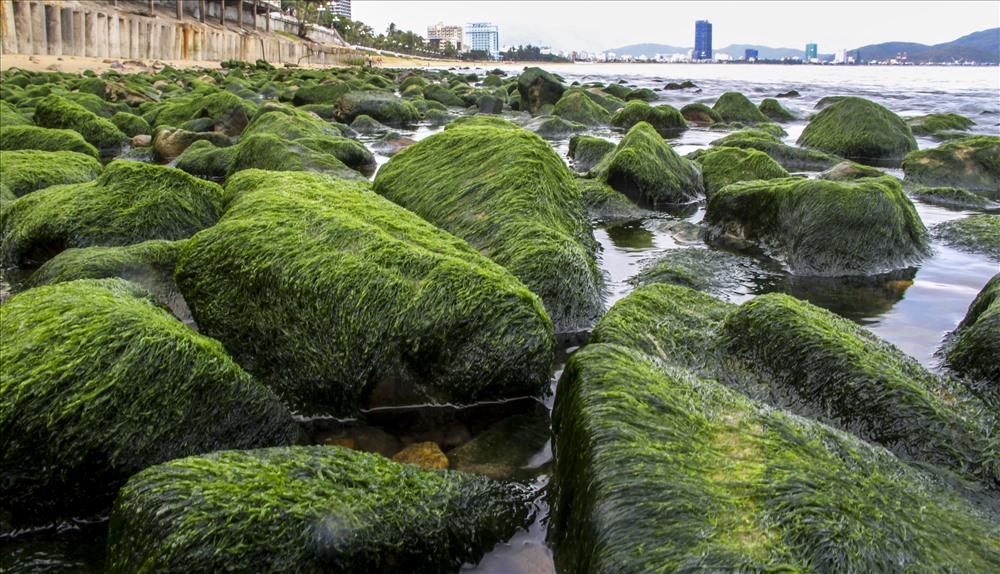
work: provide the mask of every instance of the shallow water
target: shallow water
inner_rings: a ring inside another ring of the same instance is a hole
[[[581,64],[545,66],[567,81],[611,83],[623,79],[630,85],[658,90],[668,82],[694,81],[698,90],[658,91],[660,102],[679,108],[690,102],[712,103],[726,91],[741,91],[755,102],[794,89],[801,96],[779,101],[801,119],[786,125],[786,143],[794,143],[821,97],[836,95],[866,96],[905,117],[936,113],[961,113],[978,122],[972,132],[1000,136],[1000,78],[996,68],[936,67],[860,67],[698,64]],[[915,268],[870,280],[844,279],[812,280],[771,273],[752,274],[726,295],[731,302],[740,303],[762,293],[781,291],[806,299],[861,324],[932,369],[939,369],[934,354],[945,335],[961,321],[969,304],[990,277],[1000,271],[1000,264],[981,255],[967,254],[935,242],[933,255]],[[432,439],[450,450],[517,416],[527,416],[525,427],[547,424],[555,395],[540,400],[512,401],[463,409],[448,407],[370,412],[359,421],[304,420],[317,442],[348,438],[392,447]],[[608,308],[633,290],[630,279],[662,251],[680,248],[709,248],[692,230],[705,214],[701,204],[690,213],[679,217],[663,213],[610,226],[595,223],[594,234],[601,247],[600,264],[606,275]],[[551,441],[524,440],[515,429],[505,441],[525,447],[508,453],[506,473],[533,484],[537,492],[535,522],[508,542],[499,545],[477,565],[466,565],[462,571],[488,573],[530,573],[555,572],[552,553],[545,543],[548,508],[544,496],[552,464]],[[0,540],[0,572],[102,572],[104,524],[64,526],[62,531]],[[668,142],[682,155],[707,146],[726,133],[692,128]],[[964,217],[975,212],[945,209],[916,203],[917,210],[927,227],[946,220]],[[565,340],[552,377],[553,392],[566,358],[585,341]],[[402,134],[417,140],[430,136],[442,128],[422,127]],[[594,134],[617,142],[623,134],[603,129]],[[567,140],[551,142],[556,152],[566,159]],[[935,147],[937,142],[918,138],[920,148]],[[522,67],[499,67],[511,73],[519,73]],[[364,135],[360,140],[369,144],[377,138]],[[491,68],[469,68],[480,75]],[[902,178],[901,170],[887,169],[889,173]],[[380,166],[390,158],[376,154]]]

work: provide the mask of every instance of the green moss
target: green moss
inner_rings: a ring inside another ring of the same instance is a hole
[[[21,198],[7,211],[1,228],[0,261],[4,266],[27,267],[39,265],[65,248],[101,245],[113,246],[128,245],[154,239],[176,240],[185,238],[216,222],[221,212],[222,192],[218,185],[195,178],[177,169],[129,161],[116,161],[109,164],[96,180],[82,184],[56,186],[37,191]]]
[[[180,254],[176,278],[202,332],[219,339],[247,369],[278,390],[299,410],[343,415],[386,402],[473,401],[543,393],[547,386],[554,344],[552,327],[538,299],[510,274],[469,248],[467,244],[371,192],[366,184],[302,173],[248,170],[229,178],[227,212],[217,225],[193,237]]]
[[[576,182],[581,194],[581,201],[585,212],[588,218],[593,221],[611,222],[616,221],[640,219],[649,215],[647,211],[637,206],[623,195],[600,180],[577,178]]]
[[[534,132],[544,139],[549,140],[560,140],[567,139],[573,135],[581,133],[587,130],[587,126],[580,123],[567,121],[557,116],[552,115],[550,116],[540,116],[531,120],[522,127],[527,130]]]
[[[752,124],[765,122],[769,121],[768,116],[764,115],[746,96],[739,92],[726,92],[714,103],[713,110],[726,122],[741,122],[747,124]]]
[[[793,178],[737,183],[718,190],[707,204],[705,219],[713,236],[730,236],[759,243],[769,255],[782,261],[793,273],[801,275],[869,275],[910,266],[930,253],[928,233],[909,198],[904,194],[898,180],[889,176],[849,182],[839,182]]]
[[[214,88],[194,89],[188,94],[171,98],[151,107],[149,112],[143,114],[144,118],[152,127],[167,126],[176,126],[197,118],[212,118],[215,123],[215,130],[231,137],[239,136],[242,132],[255,112],[254,106],[234,94]]]
[[[875,168],[848,161],[844,161],[824,171],[817,176],[818,179],[837,181],[850,181],[868,178],[876,178],[884,176],[885,172]]]
[[[351,91],[351,86],[345,82],[339,81],[303,86],[294,91],[294,95],[292,101],[295,106],[300,106],[314,104],[331,105],[345,94]]]
[[[935,237],[956,248],[967,251],[984,254],[996,261],[1000,261],[1000,216],[988,214],[976,214],[961,219],[951,220],[937,224],[932,230]]]
[[[650,102],[657,100],[658,98],[657,94],[653,90],[646,88],[637,88],[628,92],[623,99],[626,101],[639,100]]]
[[[770,274],[752,263],[750,258],[722,251],[699,248],[668,249],[651,261],[645,262],[640,272],[629,281],[636,285],[647,285],[657,283],[666,283],[704,292],[719,298],[727,299]]]
[[[359,115],[367,115],[387,125],[395,127],[410,125],[420,121],[420,115],[416,108],[408,101],[398,97],[391,93],[378,91],[358,91],[348,93],[340,97],[334,105],[336,121],[349,124]]]
[[[710,125],[724,122],[721,116],[712,108],[702,103],[690,103],[683,106],[680,110],[681,115],[686,121],[697,124],[706,125]]]
[[[788,134],[786,130],[778,124],[774,123],[761,123],[753,126],[753,130],[763,132],[780,139],[786,137]]]
[[[0,457],[5,470],[0,476],[0,506],[13,516],[12,523],[36,523],[106,512],[120,486],[133,474],[152,465],[188,455],[222,449],[294,444],[301,435],[288,410],[270,393],[235,364],[218,343],[194,332],[152,301],[151,294],[136,285],[119,279],[75,281],[33,288],[6,301],[0,309],[0,320],[4,327],[3,377],[0,381]]]
[[[528,67],[518,76],[517,87],[520,97],[521,109],[535,115],[546,104],[555,105],[565,92],[565,87],[559,79],[548,72],[537,67]]]
[[[392,129],[366,115],[360,115],[355,118],[350,127],[357,132],[363,134],[371,134],[386,133]]]
[[[52,152],[36,150],[18,150],[16,151],[0,151],[0,180],[17,196],[22,196],[37,190],[59,184],[85,183],[97,177],[102,169],[100,162],[91,156],[69,151]]]
[[[101,97],[85,93],[71,92],[57,94],[64,99],[77,104],[96,115],[106,119],[111,119],[115,113],[129,113],[130,109],[129,106],[123,103],[110,103]]]
[[[1000,199],[1000,136],[975,136],[946,143],[936,148],[914,151],[904,158],[902,165],[906,180],[929,186],[957,187],[969,190],[983,191],[991,194],[995,198]]]
[[[0,127],[4,128],[6,133],[6,128],[17,126],[30,126],[34,125],[32,121],[23,115],[12,105],[6,101],[0,100]]]
[[[783,107],[779,101],[773,98],[765,98],[758,107],[759,111],[772,121],[784,122],[791,121],[796,119],[795,115]]]
[[[786,145],[776,136],[757,130],[745,130],[728,135],[720,139],[711,142],[712,146],[736,147],[746,149],[756,149],[767,154],[788,171],[821,171],[833,167],[844,160],[824,153]]]
[[[367,573],[457,571],[463,563],[476,562],[497,543],[506,540],[527,521],[530,495],[524,487],[463,473],[426,470],[396,463],[379,456],[335,447],[317,446],[222,452],[178,460],[146,470],[129,481],[116,502],[109,533],[109,573],[136,572],[246,571]]]
[[[598,163],[602,158],[615,149],[616,144],[607,140],[601,138],[585,135],[576,135],[570,138],[568,146],[568,157],[573,160],[573,166],[576,171],[588,171]]]
[[[666,136],[675,135],[687,129],[687,124],[679,111],[668,105],[662,105],[654,107],[641,100],[633,100],[628,103],[611,117],[611,125],[618,128],[629,129],[642,122],[648,123],[660,134]]]
[[[716,191],[729,184],[741,181],[766,180],[789,177],[789,173],[766,154],[757,150],[728,147],[712,147],[707,153],[701,156],[697,160],[701,167],[706,196],[710,199]]]
[[[602,89],[602,91],[624,101],[631,89],[622,83],[614,83],[606,85]]]
[[[225,178],[231,164],[238,150],[238,146],[231,146],[219,148],[210,142],[202,140],[195,142],[188,147],[184,151],[177,159],[175,167],[193,175],[201,177],[221,179]]]
[[[415,86],[421,88],[429,84],[428,80],[419,75],[411,75],[406,78],[398,85],[397,89],[401,92],[403,92],[410,88]]]
[[[34,120],[39,126],[52,129],[70,129],[76,131],[89,143],[99,150],[111,150],[119,148],[126,143],[128,138],[112,123],[108,120],[98,116],[78,105],[53,94],[39,102],[35,109]]]
[[[797,141],[799,145],[816,149],[850,159],[883,159],[898,160],[918,148],[910,129],[900,117],[883,106],[864,98],[846,97],[821,111],[812,118]]]
[[[970,388],[984,401],[996,408],[1000,408],[1000,274],[993,277],[983,288],[972,303],[959,326],[951,336],[955,342],[948,350],[946,355],[948,367],[957,374],[973,381]]]
[[[424,99],[432,101],[436,101],[446,106],[464,107],[465,105],[462,99],[457,96],[453,91],[446,87],[436,84],[428,84],[423,87]]]
[[[246,169],[256,169],[279,172],[284,171],[299,171],[317,173],[350,180],[365,180],[363,176],[356,171],[351,169],[333,155],[306,147],[300,140],[288,141],[271,134],[261,133],[243,137],[238,145],[227,170],[227,177]]]
[[[927,204],[966,209],[995,209],[1000,207],[998,203],[980,195],[962,189],[947,187],[937,187],[935,188],[920,188],[909,190],[910,196],[919,201]]]
[[[131,113],[119,112],[111,117],[111,122],[128,137],[133,137],[140,134],[151,134],[152,130],[148,123],[140,116]]]
[[[604,126],[610,123],[611,115],[607,110],[596,103],[581,91],[567,92],[555,105],[554,114],[568,121],[577,122],[589,126]]]
[[[366,174],[373,172],[376,164],[374,154],[359,142],[340,136],[341,131],[338,127],[300,112],[296,111],[290,113],[286,110],[264,112],[258,115],[244,131],[243,140],[247,140],[252,136],[263,134],[273,135],[318,153],[331,155],[348,167]],[[294,158],[280,158],[280,150],[273,150],[280,162],[295,162]],[[264,166],[253,166],[248,166],[270,169]],[[353,133],[353,128],[346,128]]]
[[[591,174],[637,202],[647,202],[654,205],[688,203],[698,198],[704,191],[698,166],[693,162],[678,156],[649,123],[641,122],[632,127],[613,152],[609,153],[591,170]]]
[[[724,329],[725,347],[734,356],[742,360],[747,368],[759,370],[788,393],[785,401],[800,414],[815,417],[892,450],[903,459],[933,465],[984,484],[995,495],[1000,493],[1000,460],[996,417],[962,386],[927,371],[913,359],[855,324],[811,304],[780,294],[758,296],[727,317]]]
[[[377,192],[470,243],[475,248],[512,272],[541,298],[559,333],[588,328],[601,312],[601,275],[595,260],[597,246],[580,205],[580,194],[564,161],[539,137],[497,117],[479,116],[453,121],[446,129],[407,148],[381,167],[374,181]]]
[[[550,537],[555,546],[557,567],[562,571],[587,572],[621,571],[804,572],[886,572],[904,569],[928,573],[957,567],[970,572],[989,572],[1000,566],[1000,538],[994,516],[983,514],[935,480],[900,463],[895,456],[843,432],[760,405],[711,381],[699,380],[682,370],[658,365],[640,353],[614,345],[592,344],[572,355],[559,383],[553,418],[556,473]]]
[[[917,117],[906,120],[906,124],[910,127],[913,135],[936,135],[941,132],[954,131],[964,131],[969,129],[976,125],[974,121],[960,114],[948,113],[936,113]]]
[[[561,98],[565,98],[571,94],[576,93],[581,93],[592,101],[611,113],[613,113],[621,109],[625,106],[625,100],[611,95],[597,88],[583,88],[575,87],[566,90]]]

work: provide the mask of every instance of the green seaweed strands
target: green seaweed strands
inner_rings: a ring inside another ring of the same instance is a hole
[[[984,192],[994,199],[1000,199],[1000,136],[974,136],[942,144],[936,148],[914,151],[903,159],[902,166],[906,180],[929,186],[944,186]]]
[[[715,192],[725,186],[739,181],[768,180],[789,177],[789,173],[768,155],[757,150],[751,149],[734,148],[722,146],[710,148],[696,160],[700,164],[705,189],[706,197],[711,199]]]
[[[178,169],[129,161],[116,161],[109,164],[98,178],[88,183],[49,187],[20,198],[9,207],[0,228],[0,264],[9,267],[30,267],[39,265],[66,248],[101,245],[112,246],[128,245],[154,239],[178,240],[186,238],[216,222],[222,209],[222,189],[216,184],[200,180]]]
[[[443,131],[414,144],[390,159],[379,171],[374,182],[374,190],[464,240],[514,274],[541,298],[559,333],[589,328],[603,310],[601,274],[594,257],[598,247],[584,215],[578,190],[564,161],[540,137],[501,119],[489,116],[455,120]]]
[[[278,172],[295,171],[318,173],[349,180],[366,180],[361,174],[351,169],[334,155],[311,149],[302,144],[302,140],[288,141],[272,134],[260,133],[242,137],[228,166],[227,176],[231,177],[235,173],[248,169],[259,169]]]
[[[62,184],[84,183],[94,179],[101,173],[102,167],[99,161],[91,156],[74,152],[63,151],[59,152],[51,152],[36,150],[19,150],[15,151],[0,151],[0,179],[15,195],[19,197],[40,189]]]
[[[359,408],[382,404],[412,404],[416,402],[464,402],[544,394],[547,389],[555,342],[551,324],[538,298],[507,272],[469,248],[467,244],[373,193],[367,184],[303,173],[246,170],[232,177],[227,184],[228,210],[218,224],[192,237],[181,251],[175,277],[201,331],[222,341],[239,362],[302,411],[354,415]]]
[[[768,122],[769,118],[743,94],[739,92],[728,92],[721,95],[712,108],[722,119],[724,123],[738,122],[749,124]]]
[[[197,334],[156,304],[147,290],[121,279],[74,281],[30,289],[9,299],[0,308],[4,347],[0,362],[0,459],[0,510],[12,516],[11,524],[35,524],[107,511],[118,489],[129,476],[149,466],[176,458],[215,450],[296,444],[301,434],[286,406],[233,362],[218,342]]]
[[[965,316],[954,333],[950,337],[954,342],[946,354],[947,364],[952,371],[974,382],[969,386],[980,397],[995,408],[1000,410],[1000,274],[997,274],[985,285],[970,306]]]
[[[740,131],[711,142],[712,146],[736,147],[746,149],[755,149],[767,154],[784,168],[790,171],[822,171],[833,167],[843,161],[841,158],[835,157],[819,151],[804,149],[784,144],[778,136],[756,129]]]
[[[592,344],[573,354],[560,380],[554,410],[555,493],[550,531],[559,572],[893,572],[928,573],[944,571],[992,572],[1000,568],[1000,531],[994,515],[986,515],[931,477],[906,466],[889,452],[829,427],[763,406],[714,382],[694,378],[688,372],[658,364],[639,352],[609,344]]]
[[[298,145],[317,152],[331,155],[352,169],[367,174],[373,173],[376,165],[374,154],[361,143],[341,136],[340,130],[335,126],[298,111],[288,112],[284,110],[273,110],[258,114],[244,131],[242,136],[244,140],[253,135],[268,134],[290,141],[295,141]],[[249,165],[249,167],[265,167]]]
[[[72,130],[60,129],[51,129],[30,125],[18,125],[3,127],[3,137],[0,137],[0,150],[5,151],[23,150],[60,151],[71,151],[98,158],[99,154],[98,150],[84,139],[80,134]]]
[[[652,126],[661,136],[672,137],[686,130],[688,126],[684,118],[678,110],[669,105],[651,106],[643,100],[631,100],[622,108],[614,113],[611,118],[611,126],[629,130],[638,124],[644,122]]]
[[[34,120],[36,124],[42,127],[53,129],[70,129],[76,131],[89,143],[99,150],[104,151],[119,149],[128,141],[128,137],[111,122],[89,111],[80,105],[58,96],[52,95],[45,98],[35,107]]]
[[[722,332],[724,348],[751,370],[755,370],[789,391],[789,402],[799,414],[815,417],[892,450],[904,460],[931,464],[987,486],[996,502],[1000,487],[1000,426],[994,413],[959,384],[930,373],[910,357],[851,322],[825,310],[781,293],[756,297],[727,316]]]
[[[713,236],[730,236],[759,243],[773,257],[782,261],[794,274],[819,276],[868,275],[907,267],[921,260],[930,253],[928,233],[909,198],[903,192],[898,179],[889,176],[845,182],[791,178],[734,183],[716,192],[708,202],[705,219]]]
[[[476,475],[449,471],[431,471],[394,462],[377,455],[335,447],[316,446],[221,452],[178,460],[151,468],[133,477],[120,493],[110,522],[108,574],[150,572],[176,573],[233,571],[378,573],[405,572],[423,573],[457,571],[463,563],[479,561],[496,543],[507,540],[527,520],[528,489],[512,483],[495,482]]]
[[[964,131],[969,129],[976,125],[974,121],[967,117],[959,114],[949,113],[934,113],[905,120],[914,135],[934,136],[942,132],[959,131]]]
[[[197,88],[188,94],[171,98],[160,103],[152,105],[142,117],[154,128],[161,126],[179,126],[191,120],[202,118],[209,118],[214,121],[215,129],[231,137],[239,136],[246,127],[255,110],[254,106],[233,93],[213,88]]]
[[[821,111],[812,118],[797,141],[799,145],[850,159],[873,159],[900,160],[908,153],[919,149],[908,125],[897,115],[883,106],[867,99],[855,97],[846,97]]]
[[[201,177],[221,179],[225,178],[238,150],[240,146],[216,147],[211,141],[199,140],[188,146],[176,161],[176,167],[190,174]]]
[[[583,91],[566,92],[555,105],[553,114],[568,121],[581,123],[588,126],[605,126],[609,124],[611,119],[611,113],[597,103]]]
[[[975,214],[964,218],[942,222],[932,228],[933,235],[947,244],[957,249],[970,252],[983,254],[995,261],[1000,262],[1000,216],[991,214]]]

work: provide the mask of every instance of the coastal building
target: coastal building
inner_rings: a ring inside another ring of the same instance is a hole
[[[818,61],[818,48],[817,44],[813,43],[807,43],[805,50],[805,61],[810,62]]]
[[[436,40],[438,44],[449,43],[459,51],[463,51],[465,45],[463,27],[456,25],[448,25],[440,22],[432,26],[428,26],[427,31],[428,40],[433,44]]]
[[[744,61],[750,62],[754,62],[758,61],[759,57],[759,51],[756,49],[745,49]]]
[[[710,60],[713,58],[712,49],[712,24],[706,20],[698,20],[695,25],[695,47],[692,55],[692,59],[697,60]]]
[[[344,16],[348,19],[352,19],[351,6],[351,0],[336,0],[328,4],[328,10],[335,14]]]
[[[481,50],[487,52],[492,60],[500,59],[498,26],[492,23],[486,22],[466,23],[466,34],[468,37],[468,47],[469,51]]]

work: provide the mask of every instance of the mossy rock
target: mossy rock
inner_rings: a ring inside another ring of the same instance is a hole
[[[19,197],[38,190],[55,185],[81,183],[93,180],[101,173],[102,167],[99,161],[92,156],[74,152],[64,151],[53,152],[36,150],[17,150],[15,151],[0,151],[0,181],[15,195]]]
[[[363,114],[371,117],[378,121],[390,126],[399,127],[415,124],[420,120],[420,114],[412,103],[388,92],[374,91],[358,91],[348,93],[339,98],[334,105],[336,121],[349,124],[358,116]]]
[[[3,510],[13,516],[11,523],[43,523],[49,520],[91,516],[107,511],[119,488],[131,475],[150,466],[184,456],[217,450],[296,444],[301,434],[288,409],[228,357],[219,343],[194,332],[159,306],[145,289],[121,279],[75,281],[33,288],[6,301],[0,310],[4,330],[3,377],[0,387],[0,450],[4,471],[0,477]]]
[[[761,123],[769,121],[768,116],[764,115],[746,96],[739,92],[726,92],[714,103],[713,110],[726,122],[740,122],[746,124],[750,124]]]
[[[35,125],[31,120],[26,117],[15,107],[6,101],[0,100],[0,126],[6,130],[6,128],[17,126],[31,126]]]
[[[292,102],[294,106],[313,105],[333,105],[338,99],[351,90],[351,86],[345,82],[339,81],[303,86],[294,91]]]
[[[417,87],[421,88],[429,84],[430,82],[422,76],[417,75],[413,75],[406,78],[398,85],[397,89],[401,92],[405,91],[411,87]]]
[[[650,216],[648,211],[639,207],[619,192],[600,180],[592,179],[577,178],[576,182],[581,194],[581,201],[588,219],[605,223],[621,221],[632,221]]]
[[[89,94],[76,92],[68,92],[57,94],[64,99],[77,104],[91,112],[105,119],[111,119],[115,113],[130,113],[130,107],[125,104],[112,104],[100,97]]]
[[[53,129],[70,129],[76,131],[89,143],[102,152],[120,149],[128,140],[125,134],[107,119],[102,118],[80,106],[58,96],[53,95],[45,98],[36,106],[33,118],[36,124],[42,127]]]
[[[921,188],[907,190],[910,196],[914,199],[926,204],[963,209],[1000,209],[1000,203],[963,189],[948,187]]]
[[[469,441],[449,451],[447,457],[450,469],[484,475],[494,480],[513,480],[528,482],[534,479],[546,469],[536,462],[539,453],[544,451],[551,436],[551,424],[548,409],[536,402],[538,406],[528,413],[510,416],[482,431]]]
[[[975,214],[964,218],[942,222],[934,226],[932,230],[934,236],[952,247],[965,251],[983,254],[995,261],[1000,262],[1000,216],[988,214]]]
[[[707,153],[699,157],[697,161],[701,166],[701,170],[706,197],[710,199],[716,191],[727,185],[740,181],[767,180],[789,177],[789,173],[768,155],[758,150],[729,147],[712,147]]]
[[[602,91],[608,94],[624,101],[631,89],[621,83],[610,83],[602,88]]]
[[[432,101],[436,101],[446,106],[459,107],[464,107],[465,103],[449,88],[436,84],[429,84],[423,87],[424,99]]]
[[[537,67],[528,67],[518,76],[517,87],[519,93],[522,109],[534,115],[539,112],[543,105],[548,104],[555,105],[565,92],[565,87],[560,80],[548,72]]]
[[[230,137],[237,137],[243,133],[255,111],[254,106],[228,91],[212,88],[206,93],[200,93],[196,91],[184,96],[173,97],[151,107],[149,112],[142,115],[152,127],[166,126],[177,126],[194,119],[207,117],[214,121],[214,130]]]
[[[657,94],[652,90],[647,88],[637,88],[632,90],[623,98],[625,101],[640,100],[647,102],[651,102],[657,100],[658,98]]]
[[[724,123],[722,117],[712,108],[702,103],[690,103],[683,106],[680,110],[681,115],[686,121],[694,124],[712,126],[710,125]]]
[[[7,185],[0,181],[0,206],[4,203],[13,201],[17,199],[17,197],[7,186]],[[2,215],[1,211],[0,215]]]
[[[888,177],[839,182],[793,178],[734,183],[717,191],[707,203],[705,221],[714,237],[727,236],[758,243],[771,256],[783,262],[793,274],[827,276],[850,275],[870,275],[911,266],[930,254],[929,236],[917,212],[896,178]]]
[[[373,193],[366,184],[304,173],[247,170],[229,178],[227,212],[216,226],[194,236],[181,252],[175,277],[201,331],[222,341],[241,364],[284,396],[298,411],[350,415],[373,405],[473,401],[542,394],[547,389],[554,344],[552,326],[539,301],[518,280],[461,241]],[[235,270],[233,261],[251,272]]]
[[[723,251],[693,247],[688,248],[669,249],[643,265],[641,271],[629,281],[638,286],[657,284],[671,284],[706,293],[721,299],[728,299],[747,287],[772,274],[753,263],[752,258]]]
[[[385,133],[392,130],[389,127],[381,123],[366,115],[360,115],[355,118],[350,127],[358,133],[368,135]]]
[[[424,120],[428,122],[432,126],[442,126],[446,125],[455,119],[456,117],[445,111],[434,109],[429,109],[424,114]]]
[[[783,107],[779,101],[773,98],[765,98],[758,107],[759,111],[765,115],[771,121],[783,122],[792,121],[796,119],[795,115]]]
[[[1000,544],[995,515],[983,513],[936,480],[903,464],[887,450],[872,446],[847,433],[761,405],[710,380],[700,380],[681,369],[662,365],[640,352],[610,344],[591,344],[572,355],[560,380],[553,417],[556,470],[550,536],[560,571],[751,571],[884,572],[909,567],[928,572],[953,568],[959,555],[966,571],[989,572],[1000,566]]]
[[[866,166],[848,161],[844,161],[824,171],[817,176],[818,179],[837,181],[851,181],[868,178],[876,178],[885,176],[885,172],[873,167]]]
[[[568,121],[558,116],[553,115],[551,116],[539,116],[524,124],[524,129],[535,133],[544,139],[549,140],[563,140],[580,133],[587,131],[587,126],[580,123]]]
[[[483,78],[481,86],[486,87],[503,87],[503,80],[501,76],[496,74],[488,74]]]
[[[589,126],[605,126],[610,123],[611,115],[607,110],[596,103],[582,91],[566,92],[555,105],[554,115],[558,116],[568,121],[580,123]]]
[[[55,186],[34,192],[14,202],[6,212],[0,231],[0,264],[10,267],[35,267],[67,248],[101,245],[110,246],[130,245],[153,239],[180,240],[216,223],[220,215],[222,206],[222,190],[218,185],[198,179],[178,169],[130,161],[114,161],[109,164],[97,179],[87,183]]]
[[[652,106],[641,100],[632,100],[611,116],[611,125],[618,128],[629,129],[642,122],[648,123],[662,136],[674,136],[687,129],[687,124],[680,112],[669,105]]]
[[[218,147],[229,147],[232,142],[231,138],[220,132],[193,132],[178,128],[162,127],[157,129],[153,141],[153,148],[158,159],[162,161],[170,161],[180,156],[189,147],[199,141],[207,141]]]
[[[699,167],[693,162],[680,156],[670,147],[650,124],[641,122],[632,127],[613,152],[606,155],[591,171],[591,175],[603,181],[636,202],[657,205],[672,205],[690,203],[703,195],[704,191]]]
[[[294,171],[316,173],[349,180],[365,180],[365,177],[342,162],[334,155],[306,147],[302,140],[288,141],[267,133],[260,133],[241,138],[227,170],[227,178],[246,169],[257,169],[275,172]]]
[[[928,186],[958,187],[969,190],[987,192],[993,199],[1000,199],[1000,136],[975,136],[946,143],[936,148],[914,151],[904,157],[902,165],[906,180]]]
[[[994,454],[1000,446],[1000,424],[985,405],[960,384],[928,372],[918,362],[856,324],[806,302],[781,294],[766,294],[749,301],[727,316],[722,332],[724,349],[750,370],[756,370],[781,389],[783,395],[776,406],[794,409],[797,414],[813,417],[892,450],[901,459],[942,469],[966,480],[976,480],[990,491],[994,507],[1000,507],[1000,460]]]
[[[625,107],[625,100],[611,95],[597,88],[589,88],[585,89],[577,87],[566,89],[561,99],[565,98],[571,94],[576,93],[581,93],[592,101],[600,106],[612,114]]]
[[[128,137],[133,137],[140,134],[151,134],[152,130],[148,123],[140,116],[132,113],[118,112],[111,117],[111,122]]]
[[[287,113],[279,111],[270,111],[256,116],[244,132],[243,139],[247,139],[251,136],[262,134],[270,134],[317,152],[332,155],[348,167],[364,174],[372,173],[376,166],[375,155],[361,143],[342,136],[343,131],[340,127],[299,112]],[[351,127],[342,126],[351,133],[357,134]]]
[[[973,381],[972,390],[986,402],[996,409],[1000,409],[1000,274],[997,274],[986,284],[969,307],[965,316],[952,336],[955,341],[946,354],[948,367],[955,373]]]
[[[846,97],[821,111],[812,118],[797,141],[799,145],[850,159],[881,160],[900,160],[909,153],[919,148],[908,125],[897,115],[885,107],[866,99],[857,97]]]
[[[935,136],[943,132],[966,131],[974,126],[975,122],[969,118],[959,114],[949,113],[937,113],[908,119],[907,118],[906,123],[911,129],[913,135],[930,136]]]
[[[429,111],[434,110],[445,112],[448,112],[447,108],[439,102],[421,99],[415,99],[410,101],[420,114],[425,114]]]
[[[575,170],[586,172],[599,163],[600,160],[616,148],[616,144],[610,141],[597,137],[586,135],[576,135],[570,138],[568,146],[568,157],[573,160],[573,166]]]
[[[433,471],[396,463],[377,455],[337,447],[315,446],[221,452],[182,459],[148,469],[130,480],[117,499],[109,528],[108,573],[126,573],[153,567],[159,572],[224,571],[325,572],[365,573],[457,571],[463,563],[476,563],[499,542],[505,541],[527,522],[530,495],[525,487],[459,472]]]
[[[487,114],[499,114],[503,112],[505,103],[505,99],[491,95],[484,95],[479,97],[476,103],[476,107],[478,108],[478,113]]]
[[[184,151],[177,159],[175,167],[193,175],[206,178],[225,179],[234,157],[239,148],[237,146],[217,147],[211,142],[203,140],[195,142],[188,147]]]
[[[736,147],[746,149],[756,149],[767,154],[788,171],[820,171],[828,169],[843,161],[843,159],[821,152],[799,148],[782,143],[780,138],[765,132],[757,130],[747,130],[737,132],[711,142],[712,146]]]
[[[587,329],[602,311],[600,273],[595,260],[597,245],[583,212],[578,189],[563,159],[543,139],[507,121],[491,116],[477,116],[453,121],[445,130],[418,142],[397,155],[380,168],[373,185],[376,191],[434,224],[468,241],[472,246],[513,273],[541,298],[559,333]]]

